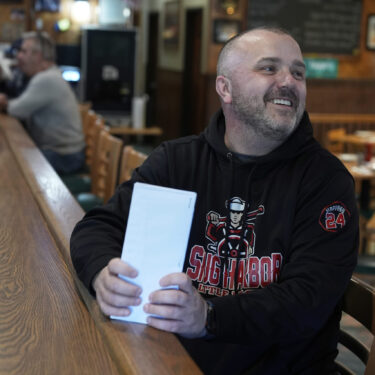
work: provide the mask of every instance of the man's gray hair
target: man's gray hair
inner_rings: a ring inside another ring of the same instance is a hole
[[[22,34],[23,40],[30,39],[34,40],[34,47],[36,51],[40,51],[44,60],[52,62],[55,62],[56,58],[56,49],[55,44],[47,32],[41,31],[33,31]]]
[[[246,34],[251,33],[255,31],[262,30],[271,32],[277,34],[283,35],[287,35],[294,39],[294,37],[287,31],[281,28],[274,27],[268,26],[262,26],[244,31],[234,36],[225,42],[219,54],[217,64],[217,76],[221,75],[228,76],[229,74],[228,68],[226,62],[228,57],[231,53],[235,47],[236,41]]]

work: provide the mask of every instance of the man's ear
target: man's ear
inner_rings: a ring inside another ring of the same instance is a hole
[[[231,83],[229,79],[223,76],[217,76],[216,81],[216,90],[218,94],[223,102],[223,103],[230,104],[232,101],[232,96],[231,94],[232,90]]]

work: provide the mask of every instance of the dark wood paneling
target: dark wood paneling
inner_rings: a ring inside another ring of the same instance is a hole
[[[324,113],[375,113],[375,80],[310,80],[307,84],[307,100],[306,107],[309,112]]]
[[[159,52],[158,36],[159,30],[159,17],[158,13],[154,12],[149,14],[149,26],[147,47],[147,51],[148,61],[146,67],[146,92],[149,98],[147,105],[147,123],[152,125],[156,123],[157,97],[157,64]]]
[[[210,0],[210,20],[208,27],[208,34],[209,36],[207,48],[208,53],[207,66],[207,71],[210,75],[216,73],[216,65],[218,56],[220,51],[223,46],[223,43],[216,43],[213,38],[214,30],[214,24],[215,20],[231,20],[236,21],[240,23],[240,31],[243,31],[247,29],[247,12],[248,4],[249,0],[238,0],[238,7],[235,7],[234,14],[228,14],[225,12],[223,7],[224,3],[228,3],[228,7],[230,2],[221,2],[214,0]]]
[[[157,125],[163,129],[164,135],[163,139],[172,139],[182,135],[182,122],[183,110],[182,106],[184,105],[183,98],[183,74],[179,77],[177,73],[163,70],[162,75],[158,75],[160,81],[158,81],[158,118]],[[193,134],[198,134],[205,129],[208,124],[211,117],[220,107],[220,103],[218,95],[215,88],[215,83],[216,77],[209,75],[200,75],[201,83],[195,95],[193,104],[199,113],[196,117],[200,120],[191,120],[197,122],[191,128]],[[168,82],[162,82],[161,79],[168,79]],[[163,85],[164,93],[160,89]],[[180,77],[180,86],[178,80]]]
[[[180,136],[181,132],[181,117],[182,95],[182,91],[183,73],[171,71],[169,70],[159,69],[157,73],[157,86],[158,90],[157,95],[157,125],[163,129],[163,139],[172,139]]]
[[[375,114],[365,114],[357,113],[353,114],[333,113],[316,113],[310,112],[309,115],[313,128],[315,138],[324,146],[328,145],[327,133],[331,130],[340,128],[345,130],[348,133],[353,133],[358,130],[375,130]],[[348,144],[346,146],[346,152],[355,152],[359,149],[356,145]],[[359,148],[362,149],[363,145]]]
[[[210,118],[220,107],[220,102],[219,97],[216,91],[216,77],[215,75],[211,75],[207,77],[207,95],[206,116],[206,120],[207,124]]]
[[[205,126],[206,86],[206,79],[205,75],[201,74],[200,64],[201,60],[202,32],[202,10],[198,9],[187,11],[186,15],[185,62],[183,90],[183,102],[182,111],[183,115],[182,122],[182,135],[199,134]]]

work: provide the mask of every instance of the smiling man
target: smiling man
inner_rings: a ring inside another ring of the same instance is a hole
[[[329,374],[335,373],[334,360],[337,354],[337,338],[341,314],[340,301],[356,264],[358,233],[358,218],[352,178],[342,164],[315,141],[305,105],[306,92],[305,69],[299,46],[289,34],[277,29],[259,28],[239,35],[225,44],[219,56],[216,86],[222,108],[212,118],[207,128],[202,134],[163,143],[133,175],[131,181],[121,185],[108,204],[90,212],[77,224],[71,239],[72,260],[80,278],[95,296],[104,315],[130,315],[132,306],[144,303],[144,310],[149,313],[148,324],[153,327],[175,333],[205,374]],[[178,285],[179,289],[156,290],[148,296],[142,294],[142,288],[119,278],[118,273],[133,278],[138,273],[133,267],[120,259],[125,229],[123,221],[128,215],[133,185],[135,181],[195,191],[198,195],[183,272],[167,275],[161,279],[160,286]]]
[[[299,123],[304,113],[306,94],[305,67],[299,46],[288,34],[279,33],[275,38],[265,38],[269,31],[260,30],[235,37],[226,45],[219,56],[216,88],[220,97],[227,125],[233,123],[242,125],[239,138],[231,139],[238,131],[234,135],[228,125],[225,136],[225,140],[228,146],[233,142],[233,147],[244,154],[263,155],[270,152],[287,138]]]

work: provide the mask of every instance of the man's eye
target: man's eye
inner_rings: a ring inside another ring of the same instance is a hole
[[[265,66],[261,68],[261,70],[266,72],[271,73],[275,72],[275,70],[276,70],[274,66]]]
[[[303,71],[295,71],[292,73],[295,78],[301,80],[305,78],[305,72]]]

